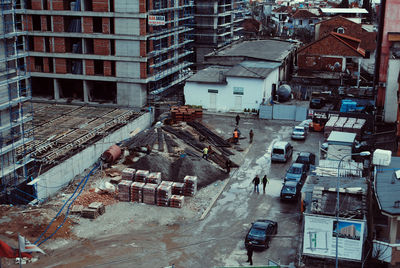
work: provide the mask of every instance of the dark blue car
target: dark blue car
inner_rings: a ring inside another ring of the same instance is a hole
[[[306,174],[306,167],[304,164],[300,163],[293,163],[290,167],[286,173],[284,180],[287,181],[296,181],[301,183],[305,180]]]
[[[246,248],[250,246],[262,248],[268,248],[269,246],[270,241],[273,235],[277,234],[278,228],[278,223],[270,220],[258,220],[254,222],[253,222],[251,227],[246,236],[245,240],[245,244]]]

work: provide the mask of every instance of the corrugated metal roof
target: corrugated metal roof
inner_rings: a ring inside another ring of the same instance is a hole
[[[368,14],[368,12],[366,9],[362,8],[321,8],[321,11],[324,13],[339,13],[356,14]]]
[[[377,171],[375,181],[375,189],[378,201],[379,204],[382,210],[390,214],[396,215],[400,215],[400,204],[396,206],[395,202],[398,201],[400,202],[400,179],[397,179],[395,175],[395,171],[400,170],[400,157],[392,157],[390,165],[387,167],[376,167]]]
[[[240,64],[231,68],[226,74],[228,76],[241,77],[258,78],[263,79],[267,77],[273,70],[274,69],[264,68],[250,67],[246,67]]]
[[[332,131],[329,136],[327,140],[329,144],[332,143],[340,144],[345,145],[347,144],[351,146],[354,142],[356,137],[356,134],[355,133],[336,131]]]
[[[187,81],[191,82],[208,83],[214,83],[221,84],[226,83],[225,80],[225,74],[230,68],[223,67],[217,66],[213,66],[206,68],[199,71],[195,74],[186,80]]]
[[[263,60],[280,62],[284,60],[291,51],[295,44],[287,41],[275,40],[270,40],[260,40],[246,41],[233,45],[221,50],[216,52],[213,56],[239,56],[257,59]]]

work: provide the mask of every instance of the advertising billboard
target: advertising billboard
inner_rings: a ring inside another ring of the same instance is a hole
[[[165,25],[165,16],[159,16],[149,15],[148,18],[148,24],[151,25],[159,26],[160,25]]]
[[[338,236],[338,258],[361,261],[363,247],[365,227],[365,221],[341,219],[337,222],[335,217],[310,215],[305,215],[303,242],[303,254],[308,255],[317,255],[331,257],[336,257],[336,236]]]

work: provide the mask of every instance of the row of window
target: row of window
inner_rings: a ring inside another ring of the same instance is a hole
[[[244,88],[242,87],[233,87],[233,94],[236,95],[244,95]],[[214,89],[208,89],[208,93],[214,93],[218,94],[218,90]]]

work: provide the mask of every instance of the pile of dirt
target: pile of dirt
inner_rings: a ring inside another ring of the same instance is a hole
[[[188,175],[198,177],[198,187],[199,189],[211,184],[216,181],[227,178],[227,174],[223,171],[215,166],[210,162],[200,158],[187,156],[178,158],[170,158],[157,154],[144,156],[130,166],[131,167],[137,169],[149,170],[151,172],[162,172],[162,180],[166,180],[178,182],[183,182],[184,177]]]

